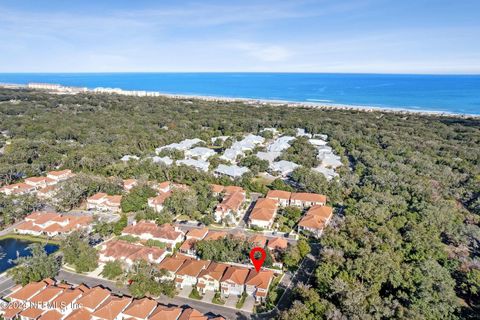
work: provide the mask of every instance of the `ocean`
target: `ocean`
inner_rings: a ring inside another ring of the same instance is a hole
[[[0,82],[24,84],[31,82],[57,83],[67,86],[79,86],[91,88],[100,87],[111,87],[127,90],[138,90],[157,91],[161,93],[238,98],[245,98],[339,105],[361,106],[419,111],[429,111],[480,115],[480,75],[409,75],[387,74],[337,74],[315,73],[4,73],[0,73]]]

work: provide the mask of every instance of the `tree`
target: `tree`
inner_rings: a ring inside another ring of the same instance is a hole
[[[31,256],[20,257],[12,261],[16,266],[8,271],[8,273],[14,280],[18,284],[25,285],[31,282],[36,282],[46,278],[52,278],[56,276],[60,268],[60,263],[54,255],[48,255],[42,244],[34,243],[28,247],[31,252]]]
[[[61,244],[61,249],[63,253],[65,262],[75,267],[76,272],[88,272],[96,269],[98,265],[98,254],[95,248],[90,247],[87,237],[76,230],[75,232],[73,232],[64,239]]]
[[[287,184],[286,182],[279,178],[276,178],[268,187],[272,190],[280,190],[292,192],[295,191],[294,188]]]
[[[146,209],[148,204],[148,198],[156,196],[157,192],[147,185],[143,184],[135,187],[131,189],[129,193],[122,197],[121,206],[122,212],[126,213],[134,211],[140,211]]]
[[[300,239],[297,243],[296,245],[297,245],[299,252],[300,255],[302,259],[306,256],[311,252],[311,248],[308,242],[304,239]]]
[[[156,297],[162,294],[172,297],[175,295],[175,285],[173,281],[169,280],[157,280],[162,275],[160,271],[150,264],[143,260],[139,260],[132,268],[127,277],[130,283],[129,290],[132,296],[136,298],[139,298],[147,296],[151,296]]]
[[[118,236],[119,235],[121,234],[123,230],[128,224],[128,219],[126,215],[124,214],[122,214],[121,218],[115,223],[113,229],[113,233]]]
[[[288,247],[283,256],[283,262],[286,267],[290,269],[297,269],[302,258],[299,250],[297,246],[293,245]]]
[[[235,238],[232,236],[228,236],[217,240],[200,240],[195,243],[195,247],[197,254],[201,259],[208,260],[212,260],[218,262],[236,262],[240,263],[248,261],[250,251],[253,245],[243,240]]]
[[[315,146],[312,145],[306,137],[298,137],[292,142],[290,147],[281,155],[281,159],[293,162],[306,167],[311,168],[317,166],[319,162],[317,158],[317,154],[318,152]]]
[[[105,277],[110,280],[114,280],[121,276],[123,274],[123,270],[121,262],[117,260],[113,261],[108,261],[105,265],[101,273],[101,275]]]
[[[242,166],[248,167],[253,174],[255,175],[259,173],[259,172],[263,172],[267,171],[269,167],[269,163],[267,160],[263,160],[259,158],[255,155],[250,155],[241,159],[240,163],[238,163]]]

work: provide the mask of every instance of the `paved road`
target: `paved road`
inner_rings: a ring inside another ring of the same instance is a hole
[[[278,301],[275,309],[270,312],[260,314],[252,315],[252,319],[272,319],[281,311],[288,309],[293,301],[293,289],[300,283],[308,284],[311,279],[316,269],[316,267],[319,261],[320,251],[320,244],[311,244],[311,253],[305,257],[295,274],[286,273],[279,286],[286,289]]]

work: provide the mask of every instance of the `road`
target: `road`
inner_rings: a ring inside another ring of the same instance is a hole
[[[278,287],[286,288],[284,292],[278,301],[275,309],[270,312],[261,313],[261,314],[252,315],[252,319],[271,319],[281,311],[288,309],[293,301],[293,290],[300,283],[308,284],[309,283],[319,261],[320,251],[320,244],[311,244],[311,253],[306,256],[293,276],[287,272]]]

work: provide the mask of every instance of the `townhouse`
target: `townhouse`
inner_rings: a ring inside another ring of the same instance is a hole
[[[254,296],[257,302],[262,302],[266,299],[270,285],[274,277],[274,272],[266,270],[260,270],[258,273],[255,269],[251,269],[245,281],[245,292],[249,295]]]
[[[279,205],[285,207],[290,205],[290,200],[292,193],[287,191],[279,190],[269,190],[266,196],[267,199],[272,199],[277,201]]]
[[[278,201],[279,205],[284,206],[295,206],[303,208],[307,208],[316,205],[325,205],[328,198],[324,195],[312,193],[292,193],[287,191],[277,190],[270,190],[267,194],[266,198],[276,200]]]
[[[92,217],[88,216],[68,216],[52,212],[34,212],[26,217],[25,217],[24,221],[17,225],[14,229],[15,232],[21,234],[28,234],[36,236],[45,235],[52,237],[68,234],[76,230],[84,230],[91,231],[91,227]]]
[[[186,254],[191,256],[195,256],[196,254],[195,247],[195,243],[200,240],[202,240],[205,238],[209,231],[206,227],[201,229],[193,229],[189,230],[186,234],[186,239],[179,248],[179,251]]]
[[[165,243],[169,250],[173,250],[177,244],[182,242],[184,238],[184,233],[179,229],[175,227],[170,224],[164,224],[160,226],[153,222],[143,220],[128,226],[122,231],[122,235],[127,235],[137,237],[143,240],[156,240]]]
[[[245,288],[245,282],[249,272],[249,269],[235,266],[229,266],[222,277],[220,281],[221,288],[221,292],[224,297],[228,297],[230,295],[235,295],[240,296],[244,292]]]
[[[214,217],[216,222],[227,221],[227,223],[237,223],[240,215],[244,213],[245,209],[243,206],[246,200],[246,195],[245,191],[241,188],[232,188],[226,187],[222,190],[225,194],[225,195],[221,202],[217,206],[214,213]]]
[[[159,264],[157,268],[165,273],[161,278],[163,279],[167,279],[171,280],[175,279],[175,275],[176,273],[183,264],[187,261],[191,260],[193,258],[182,256],[176,255],[172,257],[167,257]]]
[[[25,183],[13,183],[15,184],[6,185],[0,188],[0,192],[6,195],[21,195],[28,194],[35,191],[36,189],[35,187]]]
[[[249,216],[249,225],[267,229],[271,228],[278,210],[278,201],[273,199],[259,198],[256,203]]]
[[[209,266],[205,269],[201,271],[198,277],[197,288],[203,295],[208,291],[218,291],[220,287],[220,282],[225,272],[229,265],[223,263],[211,262]]]
[[[7,320],[19,319],[24,320],[118,320],[126,319],[139,320],[164,320],[168,319],[181,320],[205,320],[209,318],[189,307],[164,306],[152,299],[146,298],[137,300],[127,296],[122,297],[113,295],[109,290],[99,287],[88,288],[84,285],[74,286],[67,284],[61,284],[49,279],[15,287],[5,298],[14,303],[9,303],[5,300],[1,302],[0,315]],[[59,305],[70,305],[64,308]],[[25,302],[25,306],[18,303]],[[215,319],[224,319],[220,317]]]
[[[115,213],[121,212],[121,205],[122,195],[115,195],[111,196],[105,193],[100,192],[92,196],[87,198],[87,210],[92,210],[105,211]]]
[[[120,240],[107,241],[102,246],[99,255],[99,260],[104,263],[110,261],[121,261],[129,268],[136,262],[134,261],[143,260],[152,263],[159,263],[167,256],[167,251],[157,247],[149,247],[138,244],[135,244]]]
[[[195,286],[197,283],[198,277],[201,271],[205,269],[210,265],[210,261],[202,260],[195,260],[186,260],[182,265],[176,272],[175,279],[175,283],[178,288],[182,288],[185,286]]]
[[[310,208],[307,212],[301,219],[298,224],[298,231],[306,231],[311,232],[314,236],[319,237],[323,232],[324,227],[329,223],[333,215],[333,208],[328,206],[315,205]]]
[[[67,180],[75,176],[75,174],[69,169],[64,169],[66,170],[56,171],[51,171],[47,173],[47,178],[54,180],[58,183],[59,182]]]
[[[291,196],[290,201],[290,205],[293,206],[297,206],[303,208],[307,208],[316,205],[323,206],[326,204],[327,198],[325,195],[318,194],[312,193],[292,193]]]
[[[23,182],[6,185],[0,188],[0,192],[6,195],[20,195],[32,193],[43,188],[56,185],[57,183],[68,179],[74,176],[71,170],[67,170],[57,171],[51,171],[47,173],[46,177],[31,177],[25,178]]]

